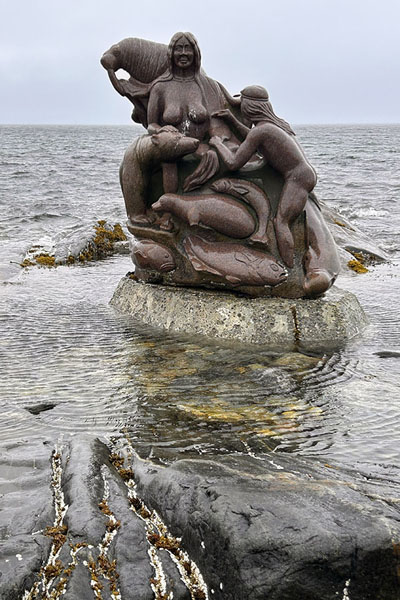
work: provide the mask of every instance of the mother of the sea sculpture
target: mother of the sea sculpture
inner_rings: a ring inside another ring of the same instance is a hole
[[[143,282],[233,290],[253,296],[310,297],[321,295],[334,283],[339,270],[339,260],[335,244],[312,192],[316,182],[316,176],[289,124],[274,113],[265,88],[252,85],[243,90],[240,98],[232,97],[220,83],[207,76],[201,68],[201,52],[193,34],[179,32],[172,37],[169,46],[135,38],[128,38],[111,47],[101,59],[116,90],[134,104],[132,118],[147,128],[148,133],[135,139],[126,152],[120,170],[120,179],[128,217],[128,228],[135,238],[132,254],[136,277]],[[131,77],[127,80],[117,78],[118,69],[124,69]]]

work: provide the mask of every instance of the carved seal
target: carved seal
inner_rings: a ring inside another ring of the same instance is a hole
[[[249,242],[253,243],[257,242],[263,244],[268,245],[268,241],[266,233],[266,229],[268,224],[270,213],[270,204],[267,195],[259,187],[252,183],[245,180],[239,179],[223,178],[212,183],[211,189],[221,193],[226,193],[242,200],[251,206],[255,210],[258,221],[258,226],[256,230],[250,237]]]
[[[189,195],[167,194],[163,195],[152,207],[155,211],[162,212],[169,212],[192,226],[196,225],[213,229],[218,232],[231,237],[240,239],[249,237],[254,231],[255,227],[254,220],[247,209],[232,198],[214,193],[216,194]]]
[[[306,296],[311,297],[319,296],[329,289],[333,284],[337,277],[340,269],[340,262],[335,242],[323,217],[321,211],[315,202],[309,198],[305,207],[307,227],[308,248],[303,258],[303,263],[305,274],[304,284],[303,285]]]

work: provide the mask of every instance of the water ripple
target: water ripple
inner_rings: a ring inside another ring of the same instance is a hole
[[[107,303],[121,276],[132,267],[128,257],[118,257],[93,264],[18,272],[10,285],[1,286],[0,336],[2,417],[0,441],[39,436],[44,431],[55,436],[88,431],[103,436],[126,430],[142,453],[164,461],[186,456],[233,452],[293,452],[329,461],[382,465],[378,470],[400,468],[400,419],[398,357],[400,353],[399,264],[400,234],[398,154],[400,127],[299,127],[298,134],[319,174],[318,193],[393,254],[393,264],[374,267],[364,276],[341,277],[339,285],[356,292],[370,319],[370,330],[361,343],[354,342],[333,355],[319,356],[292,354],[275,355],[266,350],[247,347],[225,347],[195,339],[183,340],[141,326],[113,312]],[[118,164],[127,145],[140,130],[131,127],[111,128],[62,128],[2,127],[5,150],[0,177],[4,206],[1,222],[5,248],[1,264],[17,261],[35,241],[61,245],[66,253],[71,244],[86,240],[98,217],[124,222],[125,214],[118,179]],[[18,212],[15,216],[15,197],[19,197]]]

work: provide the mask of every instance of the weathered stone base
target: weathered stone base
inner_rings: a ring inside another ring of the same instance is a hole
[[[120,282],[110,302],[115,308],[134,317],[143,323],[164,329],[168,331],[193,335],[200,335],[221,340],[228,340],[268,346],[272,349],[301,349],[311,351],[326,350],[337,347],[359,334],[367,324],[367,319],[355,295],[334,287],[319,299],[248,298],[229,293],[139,283],[126,275]]]

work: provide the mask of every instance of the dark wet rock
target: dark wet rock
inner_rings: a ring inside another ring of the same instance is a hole
[[[67,600],[93,600],[95,587],[99,586],[103,600],[112,600],[119,591],[123,599],[134,597],[138,600],[151,600],[155,597],[150,583],[158,577],[150,561],[147,524],[132,508],[128,498],[129,490],[125,480],[110,460],[110,450],[105,444],[89,436],[75,437],[58,445],[49,440],[3,446],[0,464],[0,509],[0,600],[21,600],[26,591],[30,600],[61,597]],[[176,600],[190,600],[190,595],[182,582],[178,571],[165,550],[157,549],[156,553],[160,562],[168,591],[173,591]],[[43,595],[42,582],[43,577],[49,591]]]
[[[45,544],[36,543],[30,534],[28,535],[17,535],[7,542],[2,541],[0,547],[0,598],[6,600],[20,600],[24,591],[31,588],[42,563],[45,559],[50,542],[49,541]]]
[[[55,408],[56,404],[50,403],[42,403],[44,404],[39,404],[25,407],[25,409],[33,415],[37,415],[41,413],[52,409]]]
[[[43,536],[41,532],[47,525],[52,525],[54,518],[52,495],[50,487],[50,461],[52,448],[40,441],[35,442],[23,441],[16,443],[3,444],[1,448],[0,469],[0,598],[6,600],[19,600],[24,590],[30,588],[41,565],[47,556],[51,543],[48,537]]]
[[[105,529],[103,516],[98,506],[102,499],[104,484],[100,470],[102,465],[108,462],[108,451],[105,445],[98,441],[85,438],[77,438],[72,443],[68,460],[63,479],[63,485],[65,500],[69,507],[66,516],[66,522],[69,534],[74,543],[83,542],[96,546],[100,543]]]
[[[50,267],[83,263],[87,261],[98,260],[114,254],[130,254],[130,249],[126,234],[120,224],[109,224],[104,220],[100,220],[95,225],[85,224],[76,227],[66,235],[64,231],[58,234],[45,245],[35,244],[25,250],[24,255],[20,257],[20,267],[45,266]]]
[[[181,535],[183,543],[197,563],[209,587],[214,590],[212,597],[227,600],[263,599],[276,600],[329,600],[345,598],[345,589],[352,600],[399,600],[400,592],[397,570],[399,563],[398,547],[392,542],[400,539],[400,523],[399,504],[393,505],[392,498],[398,496],[398,485],[368,481],[343,470],[325,467],[297,457],[272,454],[257,458],[246,456],[229,456],[206,460],[182,460],[165,469],[136,459],[134,467],[140,493],[147,503],[159,512],[175,535]]]
[[[379,356],[381,358],[400,358],[400,352],[394,351],[386,351],[382,350],[384,351],[379,351],[375,352],[375,355]]]
[[[192,596],[187,588],[180,579],[180,576],[176,566],[173,562],[170,556],[165,552],[161,552],[160,555],[168,586],[168,589],[174,589],[174,600],[191,600]]]
[[[80,562],[78,563],[69,579],[65,595],[61,597],[64,600],[94,600],[94,596],[90,581],[89,573],[87,567],[83,564],[82,560],[89,560],[88,551],[81,551],[80,558]]]
[[[320,206],[325,220],[328,224],[331,232],[340,250],[340,255],[342,264],[342,268],[347,270],[347,265],[348,261],[354,258],[354,253],[362,255],[367,262],[382,262],[388,260],[388,255],[368,236],[334,209],[323,202],[318,200]]]
[[[0,599],[18,600],[39,581],[38,574],[50,561],[60,567],[54,578],[49,577],[50,591],[58,590],[65,600],[89,600],[94,598],[94,586],[101,585],[102,600],[111,600],[113,590],[119,591],[122,599],[152,600],[154,594],[150,584],[157,577],[149,558],[150,539],[154,532],[149,516],[154,509],[168,528],[167,539],[177,543],[197,565],[208,587],[209,599],[251,600],[337,600],[399,600],[400,534],[399,485],[390,472],[374,473],[367,465],[356,473],[339,466],[322,465],[303,458],[275,453],[253,456],[238,454],[202,459],[179,460],[166,468],[135,456],[119,465],[117,453],[98,440],[86,436],[76,438],[57,446],[41,441],[4,446],[0,466],[3,475],[0,502],[1,563],[0,570]],[[155,545],[168,591],[173,591],[176,600],[188,600],[191,596],[167,550]],[[57,533],[51,537],[47,528],[54,525],[60,505],[66,511]],[[59,484],[54,483],[54,456],[60,465]],[[142,513],[128,497],[134,488]],[[42,597],[40,589],[31,599]],[[65,496],[61,505],[59,491]],[[120,448],[128,448],[123,439]],[[54,542],[60,544],[54,553]]]
[[[129,598],[133,590],[140,592],[139,600],[152,600],[154,595],[150,585],[150,580],[154,575],[147,552],[149,547],[146,537],[144,523],[131,511],[127,496],[127,488],[114,469],[107,474],[110,488],[110,494],[109,505],[112,511],[121,522],[121,526],[116,537],[113,553],[118,565],[119,583],[122,598]]]

